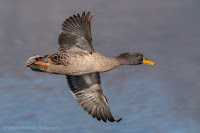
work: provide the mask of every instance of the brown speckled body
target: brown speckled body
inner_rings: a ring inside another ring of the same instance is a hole
[[[97,52],[94,52],[91,54],[87,52],[88,53],[80,52],[71,52],[65,53],[59,52],[48,56],[47,58],[51,59],[50,64],[48,67],[47,72],[58,74],[71,75],[79,75],[96,72],[104,72],[112,69],[120,65],[119,61],[115,58],[108,58],[104,56]],[[63,63],[60,65],[55,63],[59,62],[57,61],[54,62],[55,55],[56,56],[57,56],[56,60],[58,60]],[[57,59],[59,55],[63,59]]]

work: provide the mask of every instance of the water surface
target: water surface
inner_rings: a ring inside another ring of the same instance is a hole
[[[0,100],[1,104],[0,111],[0,131],[6,133],[15,132],[19,133],[36,132],[40,133],[47,132],[57,133],[64,132],[69,132],[73,133],[81,132],[86,133],[90,132],[99,133],[103,132],[150,133],[196,133],[200,132],[200,100],[199,96],[200,92],[200,76],[199,61],[200,57],[199,48],[200,50],[199,5],[199,1],[195,0],[169,0],[167,1],[155,0],[144,1],[146,0],[102,1],[77,0],[69,1],[59,0],[55,1],[39,0],[31,1],[20,0],[16,1],[0,1],[0,13],[1,17],[0,26],[0,65]],[[93,45],[95,49],[104,55],[110,57],[115,56],[124,52],[141,52],[148,59],[156,62],[156,66],[137,65],[139,66],[121,66],[109,72],[101,74],[102,85],[106,94],[112,114],[116,118],[124,117],[120,123],[100,122],[85,113],[70,92],[64,76],[56,75],[49,75],[31,71],[26,68],[26,61],[29,57],[37,54],[44,55],[57,51],[57,40],[61,30],[61,25],[65,19],[71,15],[85,11],[83,10],[97,13],[92,23]]]

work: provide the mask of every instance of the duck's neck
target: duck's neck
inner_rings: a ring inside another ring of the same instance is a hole
[[[124,58],[120,55],[117,56],[112,58],[106,58],[108,59],[106,65],[107,63],[107,65],[112,67],[112,69],[118,66],[123,65],[129,65],[128,60],[127,62],[126,58]]]
[[[101,66],[105,66],[102,68],[106,69],[102,71],[107,71],[112,69],[120,65],[121,65],[119,61],[114,57],[115,58],[108,58],[104,59],[103,63],[102,61],[103,65]]]
[[[128,63],[126,59],[121,57],[121,55],[117,55],[119,56],[113,57],[118,61],[119,65],[117,66],[122,65],[128,65]]]
[[[116,67],[121,65],[125,65],[124,59],[123,61],[120,56],[120,55],[116,57],[111,58],[107,57],[104,56],[98,53],[95,53],[98,55],[93,57],[95,57],[95,60],[98,60],[98,63],[95,63],[96,70],[100,72],[103,72],[108,71]]]

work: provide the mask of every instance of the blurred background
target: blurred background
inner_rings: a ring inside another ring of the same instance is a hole
[[[54,133],[67,132],[74,133],[81,132],[86,133],[90,132],[95,133],[109,132],[142,133],[200,133],[200,126],[200,64],[200,20],[199,16],[200,8],[199,9],[200,1],[196,0],[111,0],[36,0],[32,1],[22,0],[0,0],[0,99],[0,132],[3,133],[15,132],[20,133],[25,133],[29,132],[38,133],[50,132]],[[81,13],[84,11],[89,11],[96,14],[92,24],[93,47],[99,52],[108,57],[112,57],[125,52],[140,52],[149,60],[156,62],[154,66],[141,65],[133,66],[121,66],[111,71],[101,74],[101,82],[113,115],[116,119],[122,117],[123,119],[120,123],[100,122],[84,112],[70,92],[65,76],[55,75],[50,75],[31,71],[26,68],[26,60],[33,55],[43,55],[50,54],[57,51],[58,45],[58,37],[61,32],[61,25],[65,19],[74,14]],[[11,127],[22,127],[22,129],[16,129]],[[39,129],[34,129],[34,127],[42,127]]]

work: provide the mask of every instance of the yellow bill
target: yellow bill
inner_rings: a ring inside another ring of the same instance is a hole
[[[148,60],[146,60],[143,56],[143,63],[141,64],[154,65],[156,63]]]

